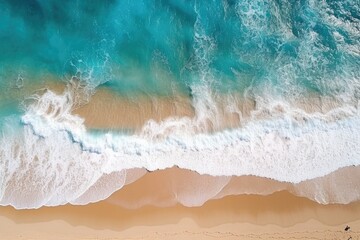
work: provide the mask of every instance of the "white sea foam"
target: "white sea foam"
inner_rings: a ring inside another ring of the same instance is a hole
[[[194,118],[170,118],[158,123],[150,120],[139,134],[127,135],[117,135],[110,132],[101,136],[95,137],[88,133],[84,125],[84,120],[70,113],[74,99],[68,90],[60,96],[48,90],[31,104],[22,118],[23,128],[19,131],[12,131],[13,127],[9,126],[0,141],[1,177],[0,181],[1,205],[12,205],[17,208],[36,208],[44,205],[53,206],[67,203],[84,204],[104,199],[125,185],[143,176],[144,171],[135,169],[147,169],[151,171],[175,166],[214,176],[224,176],[225,180],[198,186],[210,190],[205,194],[189,194],[179,195],[178,201],[189,206],[198,205],[218,194],[228,181],[227,177],[234,176],[253,175],[296,184],[302,181],[327,175],[340,168],[360,164],[360,117],[358,108],[351,106],[344,106],[324,114],[316,113],[310,114],[280,102],[274,102],[265,109],[261,104],[253,111],[249,121],[241,128],[208,133],[201,131],[203,122],[212,116],[206,114]],[[310,189],[305,195],[312,195],[314,190]],[[327,201],[323,199],[314,198],[322,203]],[[209,185],[218,187],[210,189]]]

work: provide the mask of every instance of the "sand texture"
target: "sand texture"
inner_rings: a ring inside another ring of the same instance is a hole
[[[10,207],[0,207],[0,227],[1,239],[350,239],[360,239],[360,202],[344,205],[321,205],[306,199],[294,196],[286,192],[279,192],[268,196],[245,195],[227,197],[222,199],[209,201],[201,207],[193,208],[187,208],[179,205],[167,208],[160,208],[148,206],[135,210],[126,209],[116,206],[105,201],[85,206],[65,206],[50,208],[43,208],[35,210],[15,210]],[[350,230],[344,231],[346,225],[350,226]]]

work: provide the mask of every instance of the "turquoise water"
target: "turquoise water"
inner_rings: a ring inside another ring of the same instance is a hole
[[[33,208],[66,204],[85,204],[105,199],[128,183],[142,177],[146,172],[169,168],[174,166],[213,176],[214,184],[188,179],[193,191],[181,192],[183,187],[168,189],[175,198],[170,204],[178,202],[187,206],[199,206],[228,188],[231,176],[253,175],[285,182],[298,194],[322,203],[346,203],[359,200],[360,188],[350,175],[344,175],[336,189],[320,179],[341,168],[360,165],[360,0],[298,0],[210,0],[206,1],[176,0],[121,1],[117,0],[92,1],[48,0],[0,0],[0,205],[11,205],[17,208]],[[188,96],[194,112],[194,117],[172,117],[159,122],[149,120],[140,130],[128,129],[87,129],[82,119],[73,113],[73,109],[88,96],[100,89],[105,89],[136,102],[138,97]],[[75,82],[84,87],[58,94],[43,90],[51,80],[69,84]],[[241,109],[233,99],[245,99],[253,105],[248,118],[243,121]],[[227,128],[221,126],[226,120],[222,112],[234,117],[239,127]],[[295,104],[304,101],[316,111],[305,112]],[[242,194],[247,188],[230,190],[222,194]],[[295,185],[300,182],[315,178],[314,185]],[[313,96],[323,97],[319,104]]]
[[[213,88],[224,92],[235,91],[242,92],[246,89],[256,90],[265,84],[279,94],[299,94],[295,91],[314,91],[321,94],[337,94],[348,90],[346,81],[350,78],[359,78],[360,57],[359,53],[360,41],[359,30],[360,18],[358,1],[325,1],[321,3],[314,1],[233,1],[226,0],[206,1],[104,1],[33,1],[0,1],[0,82],[3,90],[20,74],[24,77],[24,85],[43,80],[45,74],[50,74],[62,81],[70,76],[76,76],[90,82],[96,86],[103,85],[123,95],[140,94],[170,95],[177,91],[190,92],[192,84],[201,84],[201,79],[205,78],[210,81]]]

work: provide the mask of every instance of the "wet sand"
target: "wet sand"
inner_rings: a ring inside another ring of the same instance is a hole
[[[184,195],[191,194],[188,190],[199,191],[197,179],[208,183],[212,181],[206,176],[201,176],[194,172],[174,168],[148,173],[136,181],[125,186],[104,201],[83,206],[68,205],[55,207],[43,207],[39,209],[25,210],[16,210],[11,207],[0,207],[0,227],[1,239],[141,239],[350,239],[360,239],[360,201],[347,204],[320,204],[303,197],[294,196],[285,190],[279,191],[285,187],[292,187],[285,183],[281,183],[271,180],[248,176],[239,177],[235,182],[250,189],[258,191],[262,189],[262,194],[270,194],[265,196],[252,194],[232,195],[223,197],[220,191],[216,197],[221,199],[210,200],[198,207],[186,207],[175,202],[176,198],[181,199]],[[173,185],[178,182],[184,182],[184,178],[193,183],[186,187],[181,184]],[[332,175],[350,173],[349,168],[345,168]],[[344,230],[347,225],[351,227],[349,231]],[[157,207],[148,204],[162,205],[164,207]],[[152,198],[147,203],[141,200]],[[138,206],[136,202],[143,203]],[[309,184],[305,182],[300,184]]]
[[[99,203],[82,206],[73,206],[69,205],[58,207],[48,207],[35,210],[15,210],[10,207],[0,207],[0,227],[1,239],[348,239],[351,235],[352,239],[360,239],[360,202],[344,205],[320,205],[304,198],[296,197],[284,191],[267,196],[247,195],[226,197],[222,199],[209,201],[201,207],[189,208],[178,205],[173,207],[159,208],[149,206],[134,210],[128,210],[104,201]],[[349,231],[344,230],[347,225],[351,227]]]

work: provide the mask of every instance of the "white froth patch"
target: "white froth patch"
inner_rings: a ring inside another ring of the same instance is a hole
[[[22,118],[23,128],[20,132],[10,132],[11,128],[1,139],[0,162],[1,175],[0,180],[0,205],[13,205],[17,208],[36,208],[44,205],[53,206],[69,203],[78,204],[85,204],[98,201],[106,198],[126,184],[142,176],[144,172],[128,175],[133,169],[145,168],[151,171],[175,166],[214,176],[225,176],[224,181],[204,182],[198,186],[219,185],[207,193],[191,196],[184,194],[177,200],[185,205],[193,206],[217,195],[229,180],[226,176],[235,176],[252,175],[269,178],[285,182],[298,183],[305,180],[323,176],[345,166],[360,165],[360,118],[359,111],[353,107],[332,110],[326,114],[309,114],[277,103],[267,109],[259,109],[253,112],[253,119],[241,128],[208,134],[195,131],[205,121],[197,116],[193,119],[187,118],[169,119],[159,123],[149,120],[140,134],[119,136],[109,133],[99,137],[95,137],[88,134],[81,118],[71,114],[72,98],[70,94],[57,95],[48,90],[32,104]],[[186,193],[190,183],[180,183],[177,187]]]

